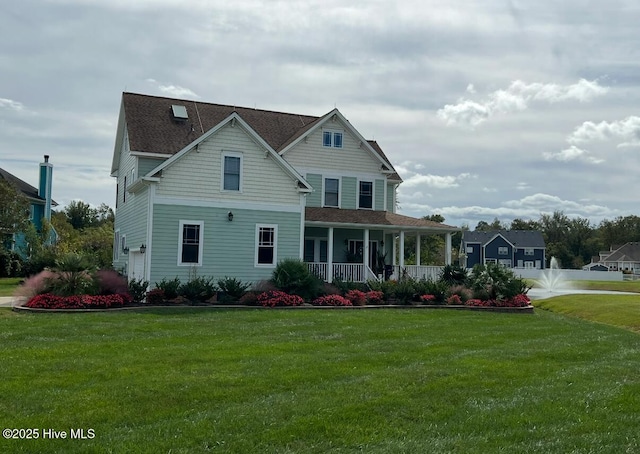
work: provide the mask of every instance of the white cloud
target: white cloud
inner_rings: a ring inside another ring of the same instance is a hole
[[[195,92],[188,88],[177,85],[169,84],[171,85],[164,85],[160,83],[156,80],[149,77],[146,81],[155,85],[157,85],[157,87],[163,94],[178,97],[183,97],[200,98]]]
[[[413,187],[419,185],[423,185],[434,188],[441,189],[451,188],[460,186],[460,181],[471,177],[471,174],[467,173],[462,173],[456,176],[443,176],[427,174],[428,175],[416,174],[405,180],[401,187],[401,188],[408,187]]]
[[[544,159],[548,161],[553,161],[568,162],[578,160],[593,164],[599,164],[605,161],[604,160],[592,156],[589,151],[579,148],[572,144],[569,148],[560,151],[556,153],[548,152],[544,152],[543,155]]]
[[[636,116],[630,116],[622,120],[610,122],[604,121],[597,123],[590,121],[584,122],[581,126],[577,127],[567,140],[571,143],[586,143],[596,141],[615,140],[615,139],[624,141],[619,143],[617,147],[623,147],[640,146],[640,117]]]
[[[8,99],[4,98],[0,98],[0,109],[5,109],[3,108],[10,109],[16,111],[20,111],[24,110],[24,106],[22,103]]]
[[[445,121],[447,125],[459,124],[475,127],[494,115],[521,111],[527,109],[532,102],[537,102],[555,103],[564,101],[575,100],[582,102],[587,102],[598,96],[602,96],[608,92],[609,88],[599,85],[598,80],[590,81],[581,78],[576,84],[566,85],[535,83],[528,84],[520,80],[513,81],[506,90],[501,89],[490,93],[486,100],[478,102],[467,99],[460,99],[457,104],[448,104],[437,111],[437,116]],[[471,83],[466,90],[470,92],[469,87],[474,88]]]

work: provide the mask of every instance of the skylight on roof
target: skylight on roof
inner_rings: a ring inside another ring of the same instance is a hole
[[[182,105],[172,105],[172,112],[175,120],[187,120],[188,118],[186,107]]]

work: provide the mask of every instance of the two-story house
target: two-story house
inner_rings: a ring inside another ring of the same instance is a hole
[[[37,188],[16,177],[4,169],[0,168],[0,179],[5,181],[15,188],[17,192],[23,195],[28,200],[30,205],[29,220],[35,227],[37,231],[41,231],[44,219],[51,222],[51,208],[58,205],[52,198],[52,181],[53,167],[49,160],[49,156],[44,154],[44,161],[39,164],[39,184]],[[16,232],[7,241],[6,247],[9,250],[15,251],[22,256],[26,256],[26,240],[23,232]],[[48,242],[53,244],[57,239],[57,235],[53,227],[50,232]]]
[[[546,258],[546,246],[541,232],[532,230],[501,230],[497,231],[467,231],[463,232],[460,250],[461,257],[464,257],[464,267],[471,268],[477,264],[497,263],[509,268],[544,269]]]
[[[327,281],[337,278],[361,281],[378,276],[381,262],[404,268],[404,235],[440,234],[446,238],[448,262],[451,255],[451,235],[457,228],[396,213],[396,189],[402,180],[376,142],[365,140],[337,108],[319,117],[127,93],[123,93],[111,171],[117,179],[117,193],[113,264],[131,277],[148,280],[152,285],[165,277],[185,279],[196,274],[216,277],[233,276],[249,282],[268,279],[279,260],[291,257],[307,260],[311,269]],[[411,273],[418,275],[427,269],[414,266]]]

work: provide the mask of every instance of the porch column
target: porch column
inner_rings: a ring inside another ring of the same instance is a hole
[[[395,239],[395,232],[391,234],[392,240],[392,265],[395,266],[397,265],[397,257],[396,259],[397,251],[397,247]]]
[[[333,227],[328,227],[327,252],[327,282],[331,283],[333,279],[333,259],[334,235],[334,231]]]
[[[363,246],[363,264],[366,266],[364,267],[368,266],[369,261],[368,261],[370,249],[369,244],[369,237],[370,237],[369,233],[370,233],[369,229],[365,229],[364,231]]]
[[[445,264],[447,265],[451,265],[452,261],[451,256],[452,249],[451,245],[452,235],[451,233],[447,233],[445,236]]]
[[[399,259],[399,265],[402,269],[404,266],[404,249],[405,237],[404,232],[402,229],[400,232],[400,242],[399,246],[400,250]]]
[[[418,233],[416,236],[416,265],[419,266],[421,265],[421,239],[421,235]]]

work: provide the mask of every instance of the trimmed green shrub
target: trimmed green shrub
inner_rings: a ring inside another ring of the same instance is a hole
[[[159,282],[154,283],[156,288],[163,290],[165,298],[168,300],[174,300],[178,295],[178,290],[181,284],[179,277],[175,277],[174,279],[169,280],[164,278]]]
[[[145,299],[149,282],[142,279],[133,279],[128,282],[128,288],[131,298],[134,303],[142,303]]]
[[[413,300],[416,293],[414,282],[412,279],[403,279],[396,284],[394,291],[394,295],[397,300],[402,304],[410,304]]]
[[[289,294],[297,295],[308,301],[315,299],[319,294],[321,289],[322,281],[310,272],[306,263],[298,259],[287,258],[279,262],[273,272],[272,277],[272,282],[277,289]]]
[[[244,283],[240,280],[235,278],[230,277],[226,277],[218,280],[217,284],[221,292],[224,292],[219,301],[224,303],[225,302],[234,302],[239,301],[251,286],[251,283]]]
[[[205,302],[214,296],[218,290],[218,289],[214,282],[212,277],[194,277],[187,282],[179,286],[178,291],[178,296],[181,296],[192,302]]]

